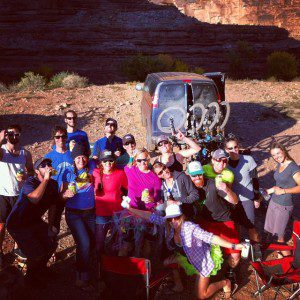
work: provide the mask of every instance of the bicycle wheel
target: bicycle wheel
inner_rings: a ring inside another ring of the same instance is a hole
[[[159,114],[159,115],[157,119],[157,126],[160,131],[164,133],[172,133],[172,130],[170,126],[170,118],[173,118],[175,130],[177,130],[183,127],[186,121],[186,111],[181,107],[169,107],[165,109]]]

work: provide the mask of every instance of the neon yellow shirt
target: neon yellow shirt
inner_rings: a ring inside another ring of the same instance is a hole
[[[221,176],[222,174],[222,181],[226,183],[232,184],[234,181],[234,173],[228,169],[226,168],[222,171]],[[215,178],[217,175],[214,171],[212,165],[210,164],[208,164],[203,166],[204,174],[204,176],[208,178],[215,179]]]

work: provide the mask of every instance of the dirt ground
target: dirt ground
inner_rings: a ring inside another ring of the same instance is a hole
[[[105,119],[110,116],[117,119],[119,124],[118,136],[122,136],[127,133],[132,133],[136,138],[139,147],[145,145],[145,129],[141,126],[140,113],[140,93],[136,91],[134,83],[99,86],[90,86],[86,88],[70,90],[58,89],[42,92],[0,93],[0,130],[10,123],[18,123],[23,127],[22,138],[23,145],[32,152],[34,160],[50,151],[51,143],[50,139],[52,126],[63,124],[62,112],[66,107],[78,111],[80,127],[88,133],[90,141],[94,142],[103,135],[103,124]],[[258,163],[261,186],[266,187],[272,186],[273,182],[272,176],[275,165],[268,153],[268,147],[271,140],[275,138],[280,141],[289,149],[292,156],[299,165],[300,161],[300,122],[300,82],[269,82],[254,80],[250,81],[227,81],[226,90],[226,97],[231,105],[231,114],[226,131],[236,134],[240,139],[244,147],[251,147],[253,155]],[[26,291],[25,299],[63,299],[67,298],[78,299],[93,299],[93,295],[74,288],[74,244],[64,222],[60,236],[59,253],[59,259],[53,266],[58,272],[58,277],[55,283],[50,283],[46,289],[34,291]],[[242,261],[238,271],[239,291],[235,294],[235,299],[250,299],[255,287],[254,275],[248,262]],[[6,263],[7,267],[13,260],[9,252],[13,246],[8,236],[5,242]],[[166,296],[170,299],[191,299],[190,283],[183,294],[174,296]],[[257,227],[262,230],[265,208],[261,207],[257,212]],[[9,267],[2,272],[5,278],[15,278],[14,272]],[[20,290],[14,294],[13,299],[24,299],[24,291]],[[274,295],[269,291],[264,299],[273,299]],[[13,285],[17,284],[15,279],[11,279]],[[0,287],[0,299],[6,299],[1,297],[1,284]],[[296,209],[300,215],[300,208]]]

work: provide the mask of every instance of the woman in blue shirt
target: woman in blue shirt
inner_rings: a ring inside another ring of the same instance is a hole
[[[72,152],[72,157],[74,161],[73,167],[68,168],[64,175],[64,181],[62,185],[62,196],[66,201],[66,211],[65,213],[66,221],[70,229],[76,244],[76,286],[84,288],[89,286],[90,272],[90,253],[95,244],[94,240],[95,232],[95,205],[94,190],[91,173],[91,165],[88,160],[88,149],[80,144],[76,144]]]

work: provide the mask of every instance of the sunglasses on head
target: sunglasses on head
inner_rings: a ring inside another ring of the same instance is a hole
[[[170,143],[167,141],[163,141],[159,143],[158,142],[158,147],[160,147],[164,145],[168,145]]]
[[[165,166],[156,174],[159,176],[163,175],[163,174],[167,168]]]
[[[11,137],[20,137],[20,133],[17,133],[11,132],[10,131],[6,133],[6,136]]]
[[[73,120],[77,119],[77,117],[66,117],[67,120]]]
[[[133,141],[124,143],[125,146],[131,145],[135,145],[135,142],[131,142]]]
[[[62,138],[63,139],[67,139],[67,136],[65,135],[58,135],[53,137],[58,140],[58,139]]]
[[[238,149],[240,147],[237,146],[233,146],[235,147],[227,147],[228,150]]]
[[[51,167],[52,167],[52,163],[50,162],[42,162],[39,166],[39,168],[45,168],[46,166]]]
[[[214,160],[218,162],[227,163],[228,162],[227,158],[221,158],[220,159],[216,159]]]
[[[137,159],[135,160],[139,163],[143,162],[147,162],[149,160],[146,158],[144,159]]]

